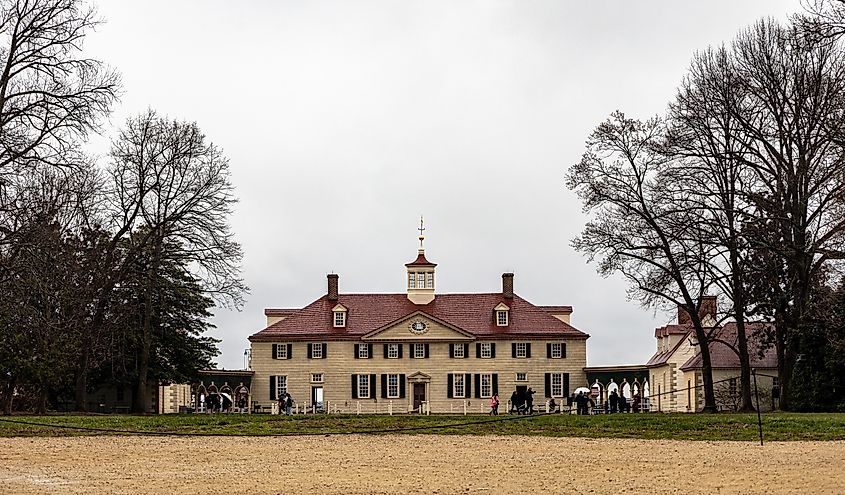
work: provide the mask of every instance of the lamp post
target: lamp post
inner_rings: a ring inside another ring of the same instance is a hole
[[[244,352],[244,370],[248,370],[250,369],[251,361],[251,349],[245,349]]]

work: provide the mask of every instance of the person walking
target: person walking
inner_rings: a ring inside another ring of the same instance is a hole
[[[509,413],[519,412],[519,399],[518,392],[515,390],[512,394],[510,400],[510,409]]]
[[[285,393],[285,413],[288,417],[292,415],[292,411],[293,401],[292,397],[289,393]]]
[[[530,387],[526,390],[525,394],[526,414],[533,414],[533,394],[535,393]]]
[[[499,396],[498,393],[494,393],[492,397],[491,398],[490,407],[491,405],[490,415],[498,415],[498,409],[500,402]]]
[[[610,413],[612,414],[617,412],[618,401],[619,397],[616,390],[614,389],[610,394],[609,398],[610,408]]]

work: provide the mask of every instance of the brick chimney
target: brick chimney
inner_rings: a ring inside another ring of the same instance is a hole
[[[710,314],[715,320],[717,315],[717,301],[716,296],[703,296],[701,302],[699,311],[699,315],[701,319]],[[678,325],[691,324],[691,319],[688,312],[683,307],[679,306],[677,309],[678,319]]]
[[[336,274],[328,274],[327,277],[328,285],[328,289],[327,296],[328,300],[335,301],[338,299],[338,282],[339,276]]]
[[[514,295],[513,288],[513,283],[514,273],[502,273],[502,296],[507,299],[512,299]]]

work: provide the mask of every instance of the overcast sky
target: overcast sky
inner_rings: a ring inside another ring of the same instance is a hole
[[[537,305],[573,305],[572,325],[588,334],[588,365],[641,364],[655,351],[653,329],[675,319],[673,314],[645,309],[628,299],[622,278],[602,279],[569,244],[585,223],[578,199],[563,183],[565,170],[579,159],[590,131],[616,109],[641,118],[663,113],[695,50],[731,39],[738,30],[764,15],[781,19],[800,8],[798,0],[616,1],[269,1],[97,1],[104,24],[86,41],[86,52],[117,68],[123,75],[124,95],[111,120],[111,132],[129,116],[150,107],[171,117],[195,121],[228,156],[240,201],[230,223],[244,250],[243,276],[251,289],[243,312],[217,310],[213,335],[222,340],[219,366],[242,368],[248,336],[264,328],[264,307],[302,307],[325,293],[327,272],[339,273],[341,292],[405,292],[405,263],[416,258],[418,217],[426,216],[426,257],[437,264],[437,292],[499,292],[502,272],[515,271],[515,292]]]

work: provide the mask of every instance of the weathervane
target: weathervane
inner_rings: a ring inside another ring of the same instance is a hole
[[[423,246],[424,236],[425,227],[424,226],[423,217],[421,214],[420,223],[420,227],[416,230],[419,230],[420,234],[419,236],[420,244],[420,248],[424,247]]]

